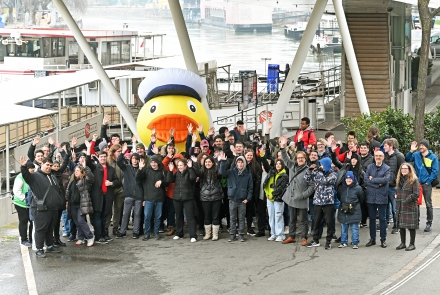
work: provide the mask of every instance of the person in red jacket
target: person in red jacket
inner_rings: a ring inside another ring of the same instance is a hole
[[[305,151],[305,150],[309,144],[316,144],[316,137],[312,126],[310,126],[310,119],[307,117],[305,117],[301,119],[301,125],[294,137],[293,141],[298,152],[299,151]]]

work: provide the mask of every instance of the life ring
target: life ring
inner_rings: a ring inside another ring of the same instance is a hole
[[[266,110],[263,110],[259,115],[259,121],[260,123],[264,123],[265,121],[269,119],[269,121],[272,117],[272,112],[268,111],[266,114]]]

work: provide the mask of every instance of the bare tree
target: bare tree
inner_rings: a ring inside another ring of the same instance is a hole
[[[417,99],[416,103],[414,131],[416,141],[419,141],[424,138],[424,124],[425,102],[427,83],[428,62],[430,45],[431,25],[432,18],[436,16],[440,11],[440,7],[432,11],[428,6],[430,1],[431,0],[418,0],[419,17],[422,29],[422,37],[420,51],[420,60],[418,73],[417,94]]]

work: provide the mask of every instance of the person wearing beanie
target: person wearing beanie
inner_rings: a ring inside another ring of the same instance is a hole
[[[117,239],[126,237],[126,232],[132,209],[134,207],[133,239],[138,239],[139,237],[141,220],[141,215],[143,196],[142,182],[136,180],[136,174],[139,168],[140,156],[136,153],[132,154],[129,160],[129,164],[126,164],[124,160],[124,155],[127,150],[127,146],[125,143],[122,147],[122,151],[117,158],[117,164],[124,174],[124,180],[123,187],[125,199],[124,198],[123,214],[121,223],[121,227],[118,234],[116,236]]]
[[[103,151],[107,152],[108,150],[108,145],[105,139],[102,139],[101,143],[99,143],[98,148],[99,146],[99,151]]]
[[[229,200],[230,220],[230,237],[228,241],[229,242],[235,241],[237,228],[236,229],[237,217],[239,226],[238,230],[239,240],[244,243],[244,230],[246,210],[246,203],[252,199],[253,193],[253,182],[251,173],[246,167],[246,161],[244,157],[240,156],[236,158],[234,167],[230,169],[227,168],[226,156],[224,152],[220,152],[218,158],[220,165],[219,173],[228,180],[228,188],[227,192]]]
[[[367,196],[366,200],[370,222],[370,239],[366,246],[367,248],[376,244],[376,221],[377,211],[379,214],[380,236],[382,249],[387,247],[386,241],[387,231],[386,211],[388,203],[388,193],[389,183],[391,176],[391,171],[389,166],[384,163],[384,153],[380,151],[375,151],[374,155],[375,163],[370,164],[365,172],[364,181],[367,191]]]
[[[320,247],[319,238],[320,227],[322,227],[322,219],[325,218],[327,225],[327,232],[325,248],[327,250],[331,250],[331,241],[333,237],[334,223],[334,195],[333,191],[337,178],[336,173],[332,170],[330,158],[323,158],[316,164],[311,164],[305,174],[303,179],[307,182],[313,182],[316,188],[313,199],[314,208],[315,224],[313,235],[313,241],[307,244],[307,247]]]
[[[341,204],[338,210],[337,218],[341,225],[341,243],[338,248],[344,248],[348,246],[348,228],[351,228],[352,238],[352,245],[353,249],[358,249],[359,239],[359,223],[361,220],[361,207],[360,205],[363,200],[363,190],[358,184],[356,177],[352,171],[345,172],[344,180],[341,186],[339,186],[337,196]]]
[[[438,178],[439,164],[437,156],[429,149],[429,143],[427,139],[422,139],[418,145],[416,141],[411,143],[411,147],[410,151],[406,154],[405,159],[406,162],[414,162],[414,166],[416,174],[422,186],[423,194],[426,206],[427,213],[427,217],[426,226],[424,230],[426,232],[430,232],[431,230],[433,218],[432,193],[432,187],[436,187],[439,183]]]
[[[165,200],[165,187],[167,187],[166,174],[162,163],[159,156],[155,155],[150,158],[149,166],[141,157],[139,164],[139,169],[136,174],[136,180],[141,182],[143,187],[144,221],[144,234],[143,241],[146,241],[150,239],[151,227],[151,221],[154,211],[154,224],[153,233],[156,240],[160,240],[159,229],[161,221],[163,203]]]

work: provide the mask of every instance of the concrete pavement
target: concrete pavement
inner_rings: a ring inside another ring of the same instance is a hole
[[[387,238],[388,248],[382,249],[379,245],[368,248],[364,246],[369,237],[369,228],[360,229],[361,242],[358,251],[348,247],[340,250],[337,243],[333,243],[333,248],[329,251],[321,247],[311,249],[295,244],[284,245],[261,238],[246,236],[246,242],[227,242],[228,233],[222,233],[218,242],[200,240],[196,243],[190,243],[187,233],[185,239],[175,241],[163,234],[161,240],[133,240],[129,230],[127,238],[112,241],[107,245],[96,245],[92,248],[78,247],[69,242],[61,254],[48,254],[47,259],[36,259],[34,251],[29,252],[35,277],[38,294],[76,294],[85,292],[107,294],[229,294],[237,293],[248,294],[280,294],[286,292],[297,294],[339,294],[343,293],[366,294],[380,294],[397,283],[440,250],[437,239],[433,245],[433,241],[440,233],[440,226],[436,226],[436,216],[440,216],[440,209],[434,209],[434,223],[433,232],[423,233],[426,210],[421,207],[421,230],[417,230],[416,251],[408,252],[394,250],[401,240],[399,234],[391,235],[389,229]],[[18,244],[18,231],[15,224],[0,228],[0,294],[28,294],[20,248]],[[398,289],[399,294],[408,294],[417,290],[427,294],[436,294],[440,283],[435,277],[439,261],[435,260],[421,272]],[[421,254],[426,255],[421,260],[407,266]],[[387,281],[383,288],[376,286]],[[337,235],[341,228],[337,222]],[[427,275],[429,283],[425,283]]]

